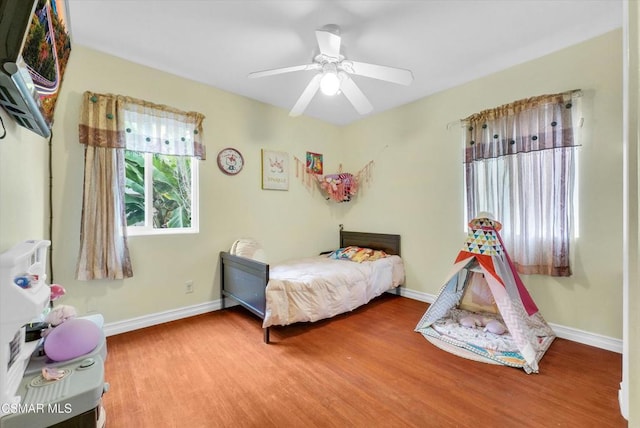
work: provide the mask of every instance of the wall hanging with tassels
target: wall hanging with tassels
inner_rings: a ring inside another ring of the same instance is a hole
[[[322,175],[313,173],[307,166],[306,162],[300,160],[294,156],[296,164],[296,177],[304,183],[307,188],[312,189],[315,182],[323,193],[327,200],[332,200],[336,202],[349,202],[357,193],[362,183],[369,184],[374,163],[373,160],[369,162],[355,174],[347,173],[342,172],[342,165],[340,164],[338,173]]]

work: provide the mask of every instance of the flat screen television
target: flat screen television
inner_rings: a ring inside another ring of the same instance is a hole
[[[71,49],[69,10],[67,0],[0,0],[0,104],[18,124],[46,138],[50,136],[54,110]]]

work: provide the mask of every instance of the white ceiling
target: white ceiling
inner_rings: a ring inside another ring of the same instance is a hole
[[[409,87],[357,76],[354,80],[373,104],[375,114],[583,41],[622,26],[622,0],[279,0],[69,0],[72,42],[288,110],[293,106],[313,75],[311,70],[249,80],[248,72],[309,63],[317,52],[314,30],[328,24],[338,24],[341,29],[344,56],[351,60],[411,69],[415,80]],[[318,92],[304,114],[340,126],[362,118],[342,95],[328,97]]]

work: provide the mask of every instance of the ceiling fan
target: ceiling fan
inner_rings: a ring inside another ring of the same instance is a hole
[[[316,55],[311,63],[307,64],[254,72],[249,74],[250,79],[298,71],[317,70],[318,72],[310,81],[293,107],[290,112],[290,116],[298,116],[302,114],[319,89],[326,95],[335,95],[341,92],[354,107],[357,112],[362,115],[368,114],[373,110],[373,106],[364,94],[351,78],[350,75],[362,76],[404,85],[409,85],[413,80],[413,73],[409,70],[348,60],[340,53],[341,47],[340,27],[330,23],[315,31],[317,41],[320,53]]]

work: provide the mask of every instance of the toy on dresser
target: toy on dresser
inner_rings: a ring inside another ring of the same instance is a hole
[[[45,427],[100,427],[104,426],[106,416],[101,404],[101,398],[108,385],[104,383],[104,361],[106,357],[106,341],[102,330],[103,318],[98,314],[78,318],[75,308],[65,305],[52,306],[52,302],[65,294],[64,288],[56,283],[50,286],[46,283],[47,253],[51,241],[41,240],[24,241],[0,255],[0,428]]]
[[[99,343],[102,337],[102,331],[96,322],[82,318],[77,318],[76,311],[72,306],[64,305],[59,305],[51,310],[45,317],[45,322],[49,327],[41,332],[44,338],[44,353],[51,361],[64,361],[79,357],[92,351]]]

